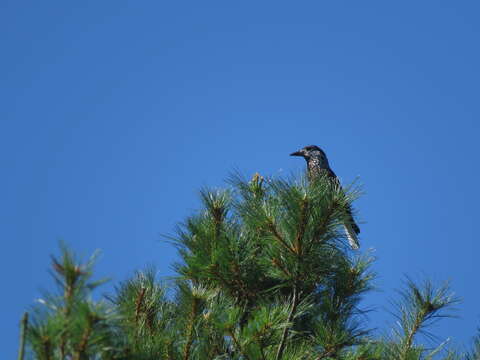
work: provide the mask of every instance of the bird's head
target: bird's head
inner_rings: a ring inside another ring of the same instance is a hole
[[[308,161],[309,159],[314,158],[325,158],[326,160],[326,156],[322,149],[315,145],[309,145],[297,151],[290,154],[290,156],[300,156],[304,158]]]

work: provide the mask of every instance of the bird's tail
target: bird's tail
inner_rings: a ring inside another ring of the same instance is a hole
[[[347,223],[345,223],[344,226],[345,232],[347,236],[349,243],[352,249],[356,250],[359,249],[360,246],[357,233],[351,224]]]

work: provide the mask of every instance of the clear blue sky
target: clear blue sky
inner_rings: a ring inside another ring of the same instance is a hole
[[[303,2],[161,1],[2,1],[0,14],[1,74],[0,89],[1,237],[3,248],[0,260],[2,290],[0,336],[5,358],[13,358],[17,345],[17,324],[22,313],[40,294],[39,289],[52,286],[47,270],[51,253],[56,252],[58,240],[63,238],[80,254],[88,255],[98,248],[104,252],[97,267],[97,276],[113,276],[113,285],[147,264],[156,264],[161,275],[169,275],[177,252],[169,245],[161,242],[161,234],[172,233],[175,225],[198,206],[197,190],[204,185],[219,186],[234,167],[248,175],[258,172],[274,176],[303,171],[304,162],[287,155],[305,144],[317,144],[325,149],[335,172],[347,183],[359,176],[367,194],[355,203],[362,221],[362,249],[376,248],[378,285],[383,291],[369,295],[364,304],[379,308],[370,317],[372,326],[382,327],[393,318],[384,311],[406,273],[414,277],[424,274],[437,280],[450,279],[455,292],[464,299],[457,312],[461,319],[444,321],[434,332],[442,337],[452,336],[460,345],[469,341],[480,323],[478,270],[480,247],[478,228],[480,49],[479,2],[470,1],[307,1]]]

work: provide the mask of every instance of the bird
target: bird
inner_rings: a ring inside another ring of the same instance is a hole
[[[328,159],[324,151],[316,145],[308,145],[297,151],[290,154],[290,156],[297,156],[302,157],[306,160],[308,173],[310,179],[316,178],[319,176],[325,176],[334,181],[335,184],[340,185],[339,179],[330,167]],[[346,217],[343,225],[350,245],[352,249],[357,250],[360,246],[358,236],[360,229],[353,218],[351,207],[349,205],[346,209]]]

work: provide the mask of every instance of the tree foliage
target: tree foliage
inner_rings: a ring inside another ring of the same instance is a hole
[[[24,332],[27,340],[26,358],[46,360],[120,359],[225,360],[335,359],[360,360],[480,359],[478,341],[470,353],[462,355],[447,350],[441,341],[434,347],[424,345],[421,340],[431,336],[429,329],[439,319],[449,316],[451,307],[458,301],[446,285],[438,287],[428,281],[417,283],[408,279],[396,303],[397,323],[383,335],[371,331],[361,300],[372,289],[375,275],[372,269],[373,258],[367,253],[354,253],[348,248],[341,226],[345,220],[346,210],[359,194],[358,189],[343,189],[323,176],[310,182],[306,179],[265,179],[257,174],[249,182],[238,176],[231,177],[228,190],[201,190],[202,209],[186,219],[169,239],[178,249],[180,261],[173,266],[178,275],[173,281],[155,279],[155,270],[150,268],[117,285],[112,293],[97,301],[92,299],[92,291],[104,281],[91,281],[94,258],[81,262],[63,245],[59,258],[52,257],[52,274],[59,292],[46,294],[32,309],[30,322]]]

